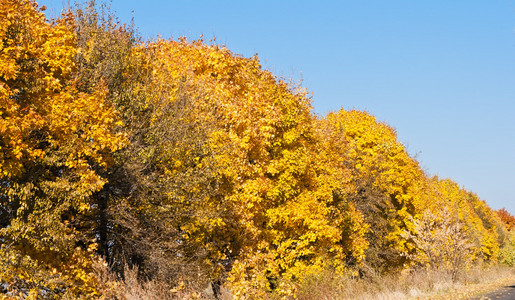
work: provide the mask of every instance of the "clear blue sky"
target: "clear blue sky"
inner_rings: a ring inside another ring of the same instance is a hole
[[[417,1],[410,0],[298,1],[156,1],[112,0],[112,7],[123,22],[129,22],[133,14],[136,26],[143,38],[152,38],[159,35],[165,38],[184,36],[196,39],[202,33],[207,40],[213,37],[233,51],[248,57],[258,53],[264,67],[281,76],[303,80],[303,86],[313,93],[313,105],[316,113],[323,114],[340,108],[365,110],[396,128],[400,139],[428,174],[451,178],[467,189],[476,193],[496,210],[504,206],[515,215],[515,0],[445,0]],[[58,12],[67,1],[59,0],[38,1],[48,6],[50,15]]]

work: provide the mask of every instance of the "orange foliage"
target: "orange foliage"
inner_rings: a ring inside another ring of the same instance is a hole
[[[503,208],[501,209],[496,211],[497,214],[503,223],[504,223],[508,230],[510,230],[514,228],[515,226],[515,217],[508,212],[505,208]]]

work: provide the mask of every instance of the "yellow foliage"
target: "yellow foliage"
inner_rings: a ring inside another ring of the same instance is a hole
[[[140,46],[135,54],[151,72],[151,80],[140,87],[140,91],[146,95],[147,108],[163,101],[179,101],[179,96],[196,99],[191,108],[196,119],[184,122],[213,122],[218,128],[210,134],[208,144],[218,170],[217,180],[221,183],[221,195],[205,200],[198,209],[198,217],[181,226],[186,232],[189,241],[208,245],[221,239],[238,241],[230,244],[218,243],[206,248],[213,250],[212,257],[235,259],[228,278],[233,292],[240,297],[257,297],[271,288],[278,288],[283,280],[298,279],[305,274],[329,265],[341,270],[345,268],[349,259],[360,260],[367,245],[363,237],[367,227],[360,213],[356,211],[352,203],[333,198],[333,193],[346,178],[339,178],[336,170],[326,166],[327,158],[318,157],[317,153],[321,144],[317,139],[309,99],[304,91],[277,79],[270,72],[262,70],[257,57],[248,59],[235,55],[224,47],[207,45],[200,41],[188,42],[184,39],[177,41],[160,40]],[[209,217],[205,220],[200,212],[221,207],[227,212],[222,219]],[[186,165],[175,158],[162,161],[173,169]],[[283,286],[285,293],[293,292],[293,286]]]
[[[471,238],[474,245],[473,250],[474,250],[473,257],[475,259],[496,260],[501,242],[499,232],[502,232],[502,225],[498,222],[495,212],[487,206],[485,202],[481,200],[475,195],[461,188],[454,182],[448,179],[442,180],[437,177],[433,177],[428,183],[425,196],[426,200],[427,208],[432,211],[437,211],[446,208],[458,216],[459,220],[463,223]]]
[[[118,120],[115,110],[106,101],[107,90],[100,81],[94,93],[88,94],[79,92],[76,85],[74,60],[78,52],[73,18],[70,12],[49,23],[35,1],[6,0],[0,2],[0,116],[0,191],[3,227],[0,232],[3,243],[0,252],[0,282],[9,284],[8,292],[12,295],[19,293],[27,293],[28,297],[37,298],[43,289],[48,293],[67,293],[78,296],[95,295],[95,279],[91,272],[91,256],[81,249],[75,249],[75,243],[82,238],[75,228],[90,209],[90,196],[101,189],[105,182],[94,170],[106,167],[109,162],[109,154],[125,145],[125,136],[114,132]]]
[[[388,257],[388,261],[369,261],[374,265],[384,265],[395,266],[403,263],[400,254],[406,250],[408,241],[402,237],[403,231],[413,225],[409,218],[419,211],[420,203],[420,182],[425,178],[416,160],[410,157],[401,143],[397,139],[395,130],[386,124],[379,122],[371,115],[365,112],[352,110],[347,112],[343,109],[337,112],[330,113],[319,121],[320,131],[325,140],[328,157],[327,161],[342,174],[346,174],[347,182],[341,182],[338,186],[347,188],[341,190],[342,197],[350,199],[365,216],[365,222],[371,225],[367,238],[372,247],[365,252],[372,257],[380,256]],[[385,251],[389,251],[393,253],[387,255]]]
[[[496,260],[503,228],[493,211],[475,195],[465,191],[449,180],[429,179],[398,140],[394,129],[365,112],[341,110],[319,119],[312,113],[309,95],[304,89],[283,81],[261,67],[258,57],[246,58],[236,55],[223,46],[209,45],[200,40],[154,40],[129,49],[130,39],[121,30],[117,36],[123,43],[111,46],[95,23],[77,37],[75,21],[69,12],[49,23],[34,1],[0,0],[0,195],[0,284],[9,284],[8,297],[39,298],[43,292],[59,296],[93,298],[99,296],[92,268],[96,253],[109,253],[107,235],[99,238],[94,224],[99,219],[106,222],[108,206],[115,202],[129,217],[109,228],[118,240],[144,239],[150,230],[171,232],[173,237],[160,235],[158,256],[195,261],[199,268],[197,276],[211,281],[227,277],[227,285],[237,299],[264,299],[271,290],[284,297],[295,297],[299,283],[311,275],[331,268],[341,274],[355,271],[368,257],[383,257],[375,266],[385,263],[395,267],[403,265],[410,256],[414,262],[429,260],[431,244],[416,243],[416,237],[422,236],[421,221],[425,212],[436,213],[444,208],[456,216],[459,230],[471,243],[471,259]],[[102,57],[106,49],[121,50],[108,56],[121,60],[112,62]],[[116,159],[116,168],[108,169],[114,162],[111,154],[128,146]],[[427,230],[424,235],[430,240],[437,231]]]

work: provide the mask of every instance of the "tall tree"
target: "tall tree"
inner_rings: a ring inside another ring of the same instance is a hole
[[[149,74],[135,90],[139,96],[133,99],[133,115],[126,124],[134,124],[128,156],[120,161],[127,173],[137,174],[125,199],[119,201],[117,212],[124,211],[118,224],[132,235],[121,243],[134,250],[133,261],[146,266],[145,270],[167,269],[151,259],[159,256],[161,261],[176,262],[186,259],[208,279],[221,280],[227,278],[234,292],[242,297],[257,297],[273,288],[291,293],[295,281],[308,273],[329,265],[343,271],[349,260],[359,261],[367,244],[363,238],[366,228],[361,215],[351,204],[335,195],[337,177],[316,154],[319,144],[315,131],[308,98],[305,93],[279,80],[269,72],[262,70],[256,57],[248,59],[235,55],[223,47],[207,45],[202,41],[188,42],[184,39],[177,41],[158,40],[135,49],[134,56],[142,59],[141,65]],[[150,247],[141,247],[145,237],[154,237]],[[166,236],[157,234],[157,228],[168,228]],[[179,268],[180,263],[168,263],[172,267]],[[139,228],[130,228],[129,224],[138,224]]]
[[[0,216],[1,220],[0,279],[9,294],[38,296],[68,293],[78,295],[95,293],[94,277],[91,273],[91,252],[96,247],[82,230],[83,216],[88,214],[94,203],[90,196],[103,187],[105,180],[94,170],[108,166],[110,154],[124,145],[126,139],[112,130],[119,125],[115,111],[105,99],[107,91],[101,80],[89,93],[79,91],[75,75],[76,67],[74,59],[78,52],[73,17],[69,13],[49,23],[35,1],[1,1],[0,6],[0,39],[2,43],[0,50]]]

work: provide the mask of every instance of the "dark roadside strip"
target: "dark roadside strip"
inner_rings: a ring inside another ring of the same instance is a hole
[[[511,285],[509,286],[505,286],[495,291],[491,292],[475,297],[471,298],[473,300],[489,300],[487,299],[496,300],[515,300],[515,285]]]

